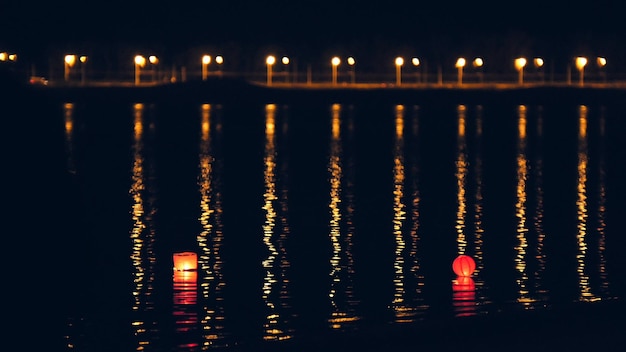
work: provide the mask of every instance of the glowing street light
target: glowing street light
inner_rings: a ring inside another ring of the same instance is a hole
[[[73,67],[76,62],[76,55],[70,54],[72,55],[65,55],[64,60],[64,77],[65,83],[69,81],[70,70],[72,66]]]
[[[152,64],[152,80],[153,82],[156,81],[157,72],[157,68],[156,66],[159,62],[158,56],[152,55],[148,57],[148,61]]]
[[[579,83],[582,87],[584,80],[584,67],[586,66],[587,62],[587,58],[583,57],[576,57],[575,62],[576,68],[578,69],[579,73]]]
[[[204,82],[207,78],[208,74],[208,65],[210,64],[211,60],[211,56],[209,55],[203,55],[201,60],[202,66],[202,79]]]
[[[79,61],[81,62],[81,84],[85,84],[86,80],[86,63],[88,59],[88,57],[83,55],[79,57]]]
[[[287,56],[283,56],[281,60],[282,63],[285,67],[285,82],[289,83],[289,71],[288,66],[290,62],[290,60]]]
[[[401,68],[404,63],[404,59],[401,57],[396,57],[395,61],[396,71],[396,83],[399,87],[401,84]]]
[[[215,57],[215,61],[218,66],[218,71],[221,76],[222,73],[222,66],[224,62],[224,60],[222,56],[219,55]]]
[[[267,73],[267,85],[270,86],[272,85],[272,67],[275,63],[276,62],[276,58],[274,56],[270,55],[266,57]]]
[[[352,57],[348,57],[347,60],[348,65],[350,66],[350,70],[351,82],[353,85],[355,82],[355,66],[356,62],[354,58]]]
[[[535,57],[533,60],[533,63],[536,69],[539,73],[542,83],[544,80],[544,74],[542,70],[540,70],[544,65],[544,61],[543,59],[539,57]]]
[[[479,79],[480,83],[484,82],[483,81],[483,74],[481,70],[481,69],[484,64],[484,62],[482,58],[478,57],[474,59],[472,63],[473,67],[477,70],[477,72]]]
[[[416,83],[419,83],[419,72],[417,69],[418,68],[420,64],[420,60],[416,57],[413,57],[411,60],[412,65],[416,68],[416,79]]]
[[[458,73],[458,84],[462,86],[463,69],[466,64],[466,62],[465,58],[461,58],[463,57],[459,58],[458,58],[455,64],[456,69],[457,67]]]
[[[517,58],[514,60],[514,64],[517,71],[518,69],[518,82],[521,86],[523,83],[523,72],[525,65],[526,67],[527,60],[524,58],[519,57],[521,58]]]
[[[332,78],[331,78],[333,86],[337,84],[337,68],[341,61],[338,57],[334,57],[331,60],[332,74]]]
[[[146,59],[144,56],[140,55],[136,55],[134,59],[135,67],[135,85],[139,85],[140,83],[141,68],[143,68],[146,64]]]
[[[606,71],[602,69],[606,66],[607,62],[606,58],[602,57],[597,57],[596,63],[597,61],[597,66],[599,67],[601,76],[603,77],[603,81],[606,82]]]

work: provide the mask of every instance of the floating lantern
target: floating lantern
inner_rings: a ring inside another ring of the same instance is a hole
[[[476,267],[475,260],[474,262],[473,258],[467,255],[459,255],[453,262],[452,266],[454,273],[458,276],[463,277],[468,277],[472,275]]]
[[[173,269],[176,271],[193,271],[197,270],[197,254],[193,252],[182,252],[178,253],[173,253],[173,261],[174,265]]]

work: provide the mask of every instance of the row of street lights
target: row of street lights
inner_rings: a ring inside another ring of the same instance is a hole
[[[81,82],[85,83],[85,68],[88,57],[84,55],[80,56],[73,54],[69,54],[64,56],[64,78],[65,82],[69,82],[71,69],[75,66],[77,62],[81,62]],[[141,84],[141,70],[149,63],[156,66],[159,62],[158,56],[151,55],[147,58],[141,55],[134,56],[135,72],[135,85]],[[523,57],[519,57],[514,60],[514,66],[518,73],[518,82],[520,85],[524,83],[524,69],[527,64],[527,59]],[[579,84],[583,86],[584,80],[584,69],[588,63],[588,59],[584,57],[575,57],[575,65],[579,73]],[[267,75],[267,86],[272,85],[273,81],[273,67],[277,61],[276,56],[270,55],[266,57]],[[455,68],[457,68],[457,81],[459,85],[463,85],[463,71],[467,63],[466,58],[460,57],[455,61]],[[331,58],[331,81],[332,85],[337,85],[338,67],[341,63],[341,59],[336,56]],[[402,83],[402,68],[405,62],[403,57],[395,57],[394,63],[396,68],[396,85],[400,86]],[[209,73],[208,68],[213,59],[210,55],[203,55],[201,58],[202,74],[202,80],[207,80]],[[348,57],[346,61],[350,68],[350,75],[351,83],[355,83],[355,70],[356,60],[352,57]],[[1,51],[0,56],[0,61],[15,61],[17,58],[16,54],[9,54]],[[483,58],[476,58],[472,61],[472,65],[477,69],[483,67],[484,63]],[[532,61],[536,69],[543,67],[544,63],[543,59],[539,57],[535,57]],[[606,66],[607,62],[606,58],[602,57],[597,57],[596,62],[599,68]],[[420,60],[416,57],[412,57],[411,64],[416,68],[420,66]],[[214,58],[214,62],[219,65],[223,65],[224,59],[219,55]],[[290,64],[290,59],[286,55],[281,58],[282,64],[286,66]],[[152,74],[156,74],[155,68]]]
[[[338,67],[341,63],[341,59],[336,56],[331,58],[331,82],[333,85],[337,85],[338,73]],[[272,55],[266,56],[267,74],[267,85],[272,85],[273,77],[273,71],[272,67],[276,64],[276,57]],[[404,64],[404,58],[400,57],[395,58],[396,72],[396,84],[401,86],[401,68]],[[355,69],[356,61],[353,57],[349,57],[345,60],[350,67],[350,75],[351,83],[355,84]],[[411,61],[415,67],[419,66],[420,62],[418,58],[414,57]],[[285,65],[289,65],[289,57],[284,56],[281,61]]]

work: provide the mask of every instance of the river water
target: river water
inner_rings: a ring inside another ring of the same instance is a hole
[[[21,159],[27,161],[28,194],[44,195],[53,192],[48,207],[25,213],[23,227],[32,228],[33,219],[46,219],[60,231],[46,231],[46,225],[37,226],[24,242],[41,247],[35,252],[34,277],[24,280],[34,287],[27,296],[54,296],[53,334],[68,351],[191,351],[285,343],[307,337],[385,329],[414,324],[558,309],[572,305],[593,305],[624,298],[623,217],[625,213],[624,108],[618,104],[520,104],[510,103],[462,104],[452,101],[401,105],[366,101],[348,104],[296,103],[111,103],[83,101],[55,101],[21,117],[52,126],[40,135],[26,128],[12,131],[12,138],[27,145]],[[473,256],[477,269],[470,278],[457,278],[450,264],[459,253]],[[183,251],[197,254],[197,271],[173,271],[173,255]],[[32,314],[23,316],[25,323],[36,321]],[[54,171],[54,177],[42,173],[42,168]]]

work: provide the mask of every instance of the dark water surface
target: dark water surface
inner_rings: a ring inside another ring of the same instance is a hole
[[[85,351],[196,351],[223,348],[270,350],[326,342],[323,351],[344,345],[343,336],[358,336],[354,343],[367,346],[366,338],[427,339],[448,329],[466,329],[463,322],[478,319],[497,331],[500,323],[512,326],[507,338],[522,341],[539,337],[519,327],[554,320],[554,326],[580,321],[579,336],[594,328],[591,318],[610,319],[596,312],[622,308],[626,281],[623,268],[626,159],[624,108],[619,102],[520,104],[511,101],[463,104],[453,100],[414,104],[364,101],[342,105],[300,101],[289,104],[236,103],[108,103],[88,101],[50,101],[35,107],[13,102],[6,118],[17,119],[17,128],[7,129],[9,193],[17,195],[10,218],[18,224],[18,234],[10,235],[12,250],[28,257],[27,271],[10,290],[25,300],[14,321],[29,332],[19,345],[31,346],[52,340],[51,349]],[[455,278],[450,263],[461,252],[473,256],[478,267],[471,279]],[[193,250],[199,257],[197,273],[173,272],[172,253]],[[472,337],[477,345],[495,337],[483,332]],[[590,339],[602,338],[604,332],[596,330]]]

